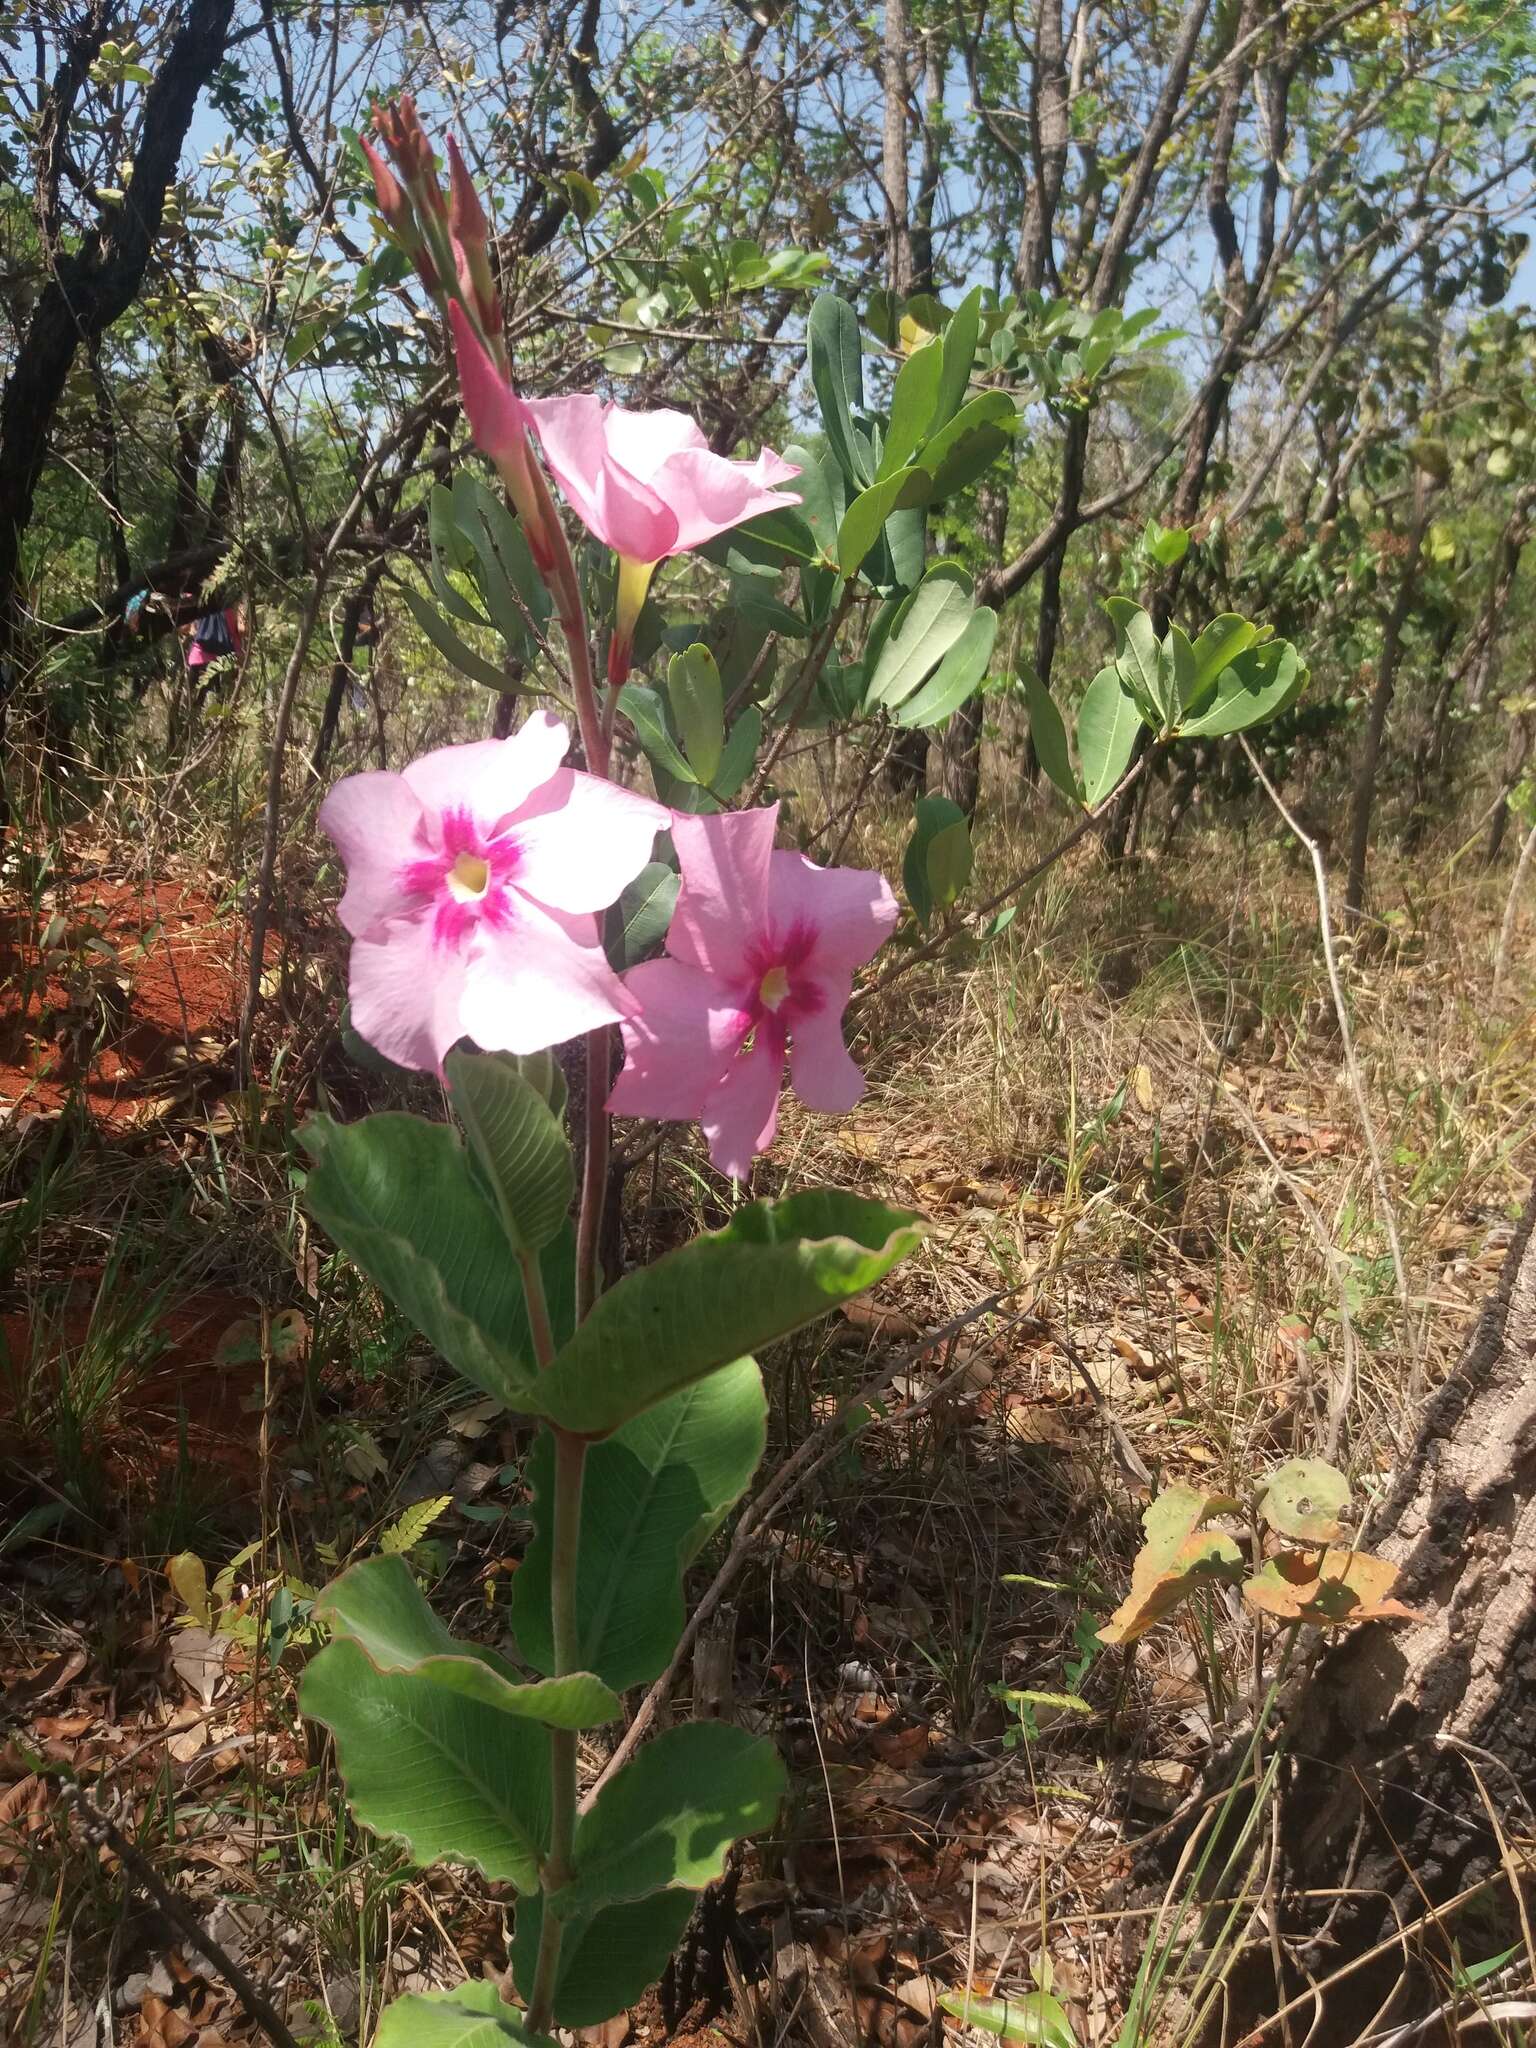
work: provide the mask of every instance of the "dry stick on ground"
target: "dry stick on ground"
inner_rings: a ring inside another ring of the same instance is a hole
[[[449,386],[444,376],[431,385],[394,434],[387,438],[361,476],[351,500],[333,527],[316,564],[312,592],[299,617],[296,635],[275,713],[268,766],[262,850],[251,916],[249,972],[240,1021],[237,1073],[242,1086],[250,1081],[251,1037],[260,1000],[266,936],[272,908],[287,739],[310,644],[336,558],[348,540],[385,465],[414,431],[419,415],[435,406]]]
[[[1319,926],[1331,995],[1341,1038],[1346,1075],[1367,1149],[1374,1184],[1389,1245],[1399,1297],[1412,1354],[1405,1408],[1411,1415],[1422,1391],[1423,1330],[1413,1317],[1407,1275],[1394,1206],[1375,1127],[1358,1062],[1335,949],[1325,863],[1317,842],[1305,832],[1278,792],[1246,737],[1240,739],[1245,756],[1280,817],[1311,859],[1319,910]]]
[[[274,2007],[241,1967],[203,1928],[182,1900],[168,1886],[138,1849],[94,1803],[85,1788],[77,1783],[70,1788],[86,1839],[109,1848],[132,1878],[149,1895],[186,1944],[197,1952],[225,1979],[247,2014],[278,2048],[298,2048],[298,2042]]]
[[[629,1726],[581,1805],[585,1813],[604,1786],[633,1754],[690,1659],[694,1641],[754,1548],[754,1538],[767,1519],[864,1429],[908,1420],[927,1410],[962,1381],[971,1368],[970,1360],[945,1375],[927,1394],[888,1415],[868,1414],[850,1428],[850,1418],[876,1400],[902,1370],[942,1346],[950,1346],[963,1330],[1014,1296],[1034,1288],[1032,1279],[984,1298],[888,1361],[875,1376],[858,1389],[791,1454],[742,1513],[723,1563],[691,1614],[668,1667],[644,1695]],[[1036,1319],[1017,1314],[1005,1317],[1004,1327]]]

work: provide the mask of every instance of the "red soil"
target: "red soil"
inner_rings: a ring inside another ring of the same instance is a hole
[[[104,878],[79,883],[34,913],[29,907],[0,911],[0,1116],[54,1112],[78,1089],[94,1118],[105,1124],[131,1124],[153,1115],[168,1091],[183,1086],[226,1049],[237,1008],[241,950],[238,922],[220,914],[206,891],[176,880],[129,881]]]

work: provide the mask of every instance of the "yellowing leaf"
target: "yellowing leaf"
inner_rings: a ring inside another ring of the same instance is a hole
[[[1141,1516],[1147,1538],[1134,1563],[1130,1593],[1098,1635],[1106,1645],[1135,1641],[1204,1581],[1240,1579],[1244,1556],[1233,1537],[1201,1527],[1212,1514],[1236,1512],[1239,1503],[1226,1496],[1178,1484],[1162,1492]]]
[[[171,1558],[167,1566],[167,1574],[174,1591],[187,1609],[192,1620],[204,1629],[211,1628],[211,1607],[206,1570],[202,1560],[192,1553],[184,1552]]]
[[[1348,1480],[1326,1461],[1313,1459],[1290,1461],[1276,1469],[1265,1482],[1259,1509],[1268,1526],[1281,1536],[1315,1546],[1335,1541],[1344,1533],[1341,1518],[1349,1509],[1351,1498]]]
[[[1242,1587],[1243,1598],[1258,1611],[1287,1622],[1300,1621],[1323,1627],[1346,1627],[1380,1619],[1421,1620],[1422,1614],[1389,1596],[1400,1574],[1397,1565],[1367,1553],[1334,1548],[1320,1553],[1283,1553],[1271,1559]]]

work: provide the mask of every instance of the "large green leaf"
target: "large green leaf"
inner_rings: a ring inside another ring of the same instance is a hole
[[[889,425],[877,473],[879,478],[887,478],[903,468],[914,454],[934,421],[943,372],[944,347],[937,337],[914,352],[902,365],[895,381]]]
[[[356,1643],[379,1672],[409,1672],[504,1712],[563,1728],[588,1728],[617,1717],[621,1705],[615,1693],[587,1670],[526,1684],[489,1648],[457,1640],[431,1608],[402,1556],[384,1555],[363,1561],[349,1568],[319,1595],[314,1608],[315,1618]]]
[[[1172,654],[1159,641],[1150,618],[1143,608],[1124,598],[1112,597],[1104,605],[1116,625],[1117,665],[1122,680],[1148,725],[1159,730],[1169,723],[1177,707]]]
[[[542,1095],[522,1077],[514,1061],[495,1054],[474,1054],[456,1050],[449,1053],[444,1066],[450,1098],[495,1199],[510,1246],[519,1253],[539,1251],[556,1236],[568,1216],[575,1189],[574,1161],[566,1134]]]
[[[943,562],[935,565],[897,611],[869,671],[866,701],[871,706],[897,707],[913,694],[965,631],[975,608],[970,578],[959,564]]]
[[[669,1729],[647,1744],[606,1784],[577,1826],[574,1881],[553,1896],[551,1905],[562,1914],[648,1895],[671,1887],[700,1890],[723,1874],[728,1849],[737,1840],[773,1825],[788,1781],[774,1744],[725,1722],[693,1722]]]
[[[786,459],[798,464],[801,472],[793,486],[801,495],[800,511],[813,538],[814,546],[821,558],[836,561],[838,530],[848,503],[849,485],[844,470],[830,449],[813,450],[793,443],[786,450]]]
[[[854,413],[863,407],[862,343],[855,309],[831,293],[821,293],[814,299],[808,321],[808,348],[812,381],[820,410],[822,425],[833,453],[851,482],[862,489],[874,480],[874,468],[868,436],[855,424]]]
[[[986,448],[984,467],[1009,440],[1018,419],[1014,401],[1008,393],[994,390],[983,393],[963,404],[951,420],[928,439],[923,449],[923,465],[934,475],[934,497],[941,497],[958,488],[976,472],[967,457],[974,443]]]
[[[468,1155],[454,1130],[407,1114],[384,1112],[347,1126],[317,1115],[304,1125],[300,1138],[315,1162],[307,1178],[306,1201],[313,1215],[339,1246],[466,1379],[512,1406],[522,1405],[536,1370],[520,1278],[497,1213],[471,1171]]]
[[[1065,726],[1056,703],[1030,666],[1022,674],[1035,753],[1041,765],[1056,788],[1071,801],[1081,805],[1084,801],[1082,786],[1071,760]]]
[[[1208,624],[1193,644],[1194,672],[1191,690],[1182,707],[1185,713],[1194,713],[1203,707],[1213,693],[1219,677],[1235,658],[1252,646],[1257,636],[1258,628],[1237,614],[1222,614]]]
[[[1127,769],[1143,719],[1116,666],[1106,666],[1093,678],[1079,708],[1077,727],[1077,751],[1082,773],[1084,802],[1090,809],[1098,806],[1115,788]]]
[[[358,1643],[346,1637],[329,1643],[307,1666],[300,1687],[300,1709],[331,1729],[350,1803],[359,1821],[381,1835],[403,1839],[415,1861],[424,1864],[448,1858],[470,1864],[489,1879],[512,1882],[520,1891],[533,1888],[549,1840],[550,1736],[544,1725],[502,1711],[426,1677],[378,1671]]]
[[[558,1964],[552,2016],[557,2025],[575,2028],[592,2026],[636,2003],[642,1993],[662,1975],[698,1902],[695,1893],[685,1890],[666,1890],[638,1899],[570,1914],[565,1920]],[[511,1952],[513,1978],[525,1999],[531,1995],[544,1913],[543,1894],[535,1893],[518,1901]]]
[[[962,1991],[942,1992],[938,2002],[943,2011],[960,2020],[964,2025],[995,2036],[1009,2044],[1030,2044],[1030,2048],[1080,2048],[1066,2010],[1052,1994],[1038,1990],[1004,1998],[978,1997]]]
[[[996,638],[998,622],[996,613],[989,607],[979,607],[971,615],[958,637],[926,684],[895,712],[895,723],[904,727],[939,726],[969,699],[985,678]]]
[[[879,538],[888,518],[898,510],[921,505],[931,493],[931,477],[925,469],[914,467],[902,469],[867,488],[851,501],[839,527],[837,543],[838,568],[845,578],[857,573]]]
[[[619,1431],[589,1448],[583,1491],[577,1586],[578,1662],[618,1691],[653,1680],[666,1668],[685,1621],[682,1570],[744,1490],[763,1455],[767,1400],[755,1361],[743,1357],[630,1420]],[[550,1616],[553,1483],[553,1441],[545,1431],[536,1444],[528,1467],[535,1535],[513,1580],[512,1618],[521,1655],[538,1670],[551,1671],[554,1663]]]
[[[903,881],[908,901],[925,927],[936,907],[946,908],[954,903],[970,878],[974,857],[967,815],[952,799],[936,794],[921,797],[916,802],[914,830],[903,857]]]
[[[626,1275],[602,1297],[538,1382],[532,1405],[560,1426],[585,1435],[603,1435],[677,1391],[872,1286],[918,1243],[922,1231],[913,1216],[838,1190],[817,1190],[743,1206],[726,1225]]]
[[[1198,714],[1181,722],[1179,730],[1187,736],[1217,737],[1247,730],[1274,717],[1294,700],[1306,682],[1308,671],[1289,642],[1271,641],[1239,653],[1219,675],[1214,692]]]
[[[372,2048],[556,2048],[550,2037],[530,2031],[524,2013],[506,2003],[489,1981],[470,1979],[454,1990],[404,1995],[385,2009],[372,2040]]]

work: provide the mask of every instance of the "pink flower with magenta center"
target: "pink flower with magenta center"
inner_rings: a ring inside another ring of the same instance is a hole
[[[864,1092],[864,1078],[843,1045],[842,1016],[851,995],[853,970],[871,959],[895,925],[899,907],[883,877],[871,871],[821,868],[796,852],[773,850],[778,806],[738,814],[675,818],[671,829],[684,881],[667,940],[668,957],[641,965],[625,978],[637,1009],[621,1021],[627,1061],[608,1102],[616,1113],[701,1122],[715,1167],[734,1178],[745,1178],[753,1155],[772,1144],[787,1053],[794,1092],[807,1108],[838,1113],[852,1108]]]
[[[353,939],[348,979],[352,1021],[363,1038],[399,1065],[431,1071],[465,1034],[486,1049],[530,1053],[619,1019],[633,1004],[603,954],[597,917],[649,859],[655,833],[669,824],[669,812],[644,797],[561,765],[569,742],[565,726],[550,713],[537,713],[510,739],[443,748],[412,763],[402,774],[368,773],[346,778],[328,793],[318,819],[347,862],[347,886],[337,913]]]

